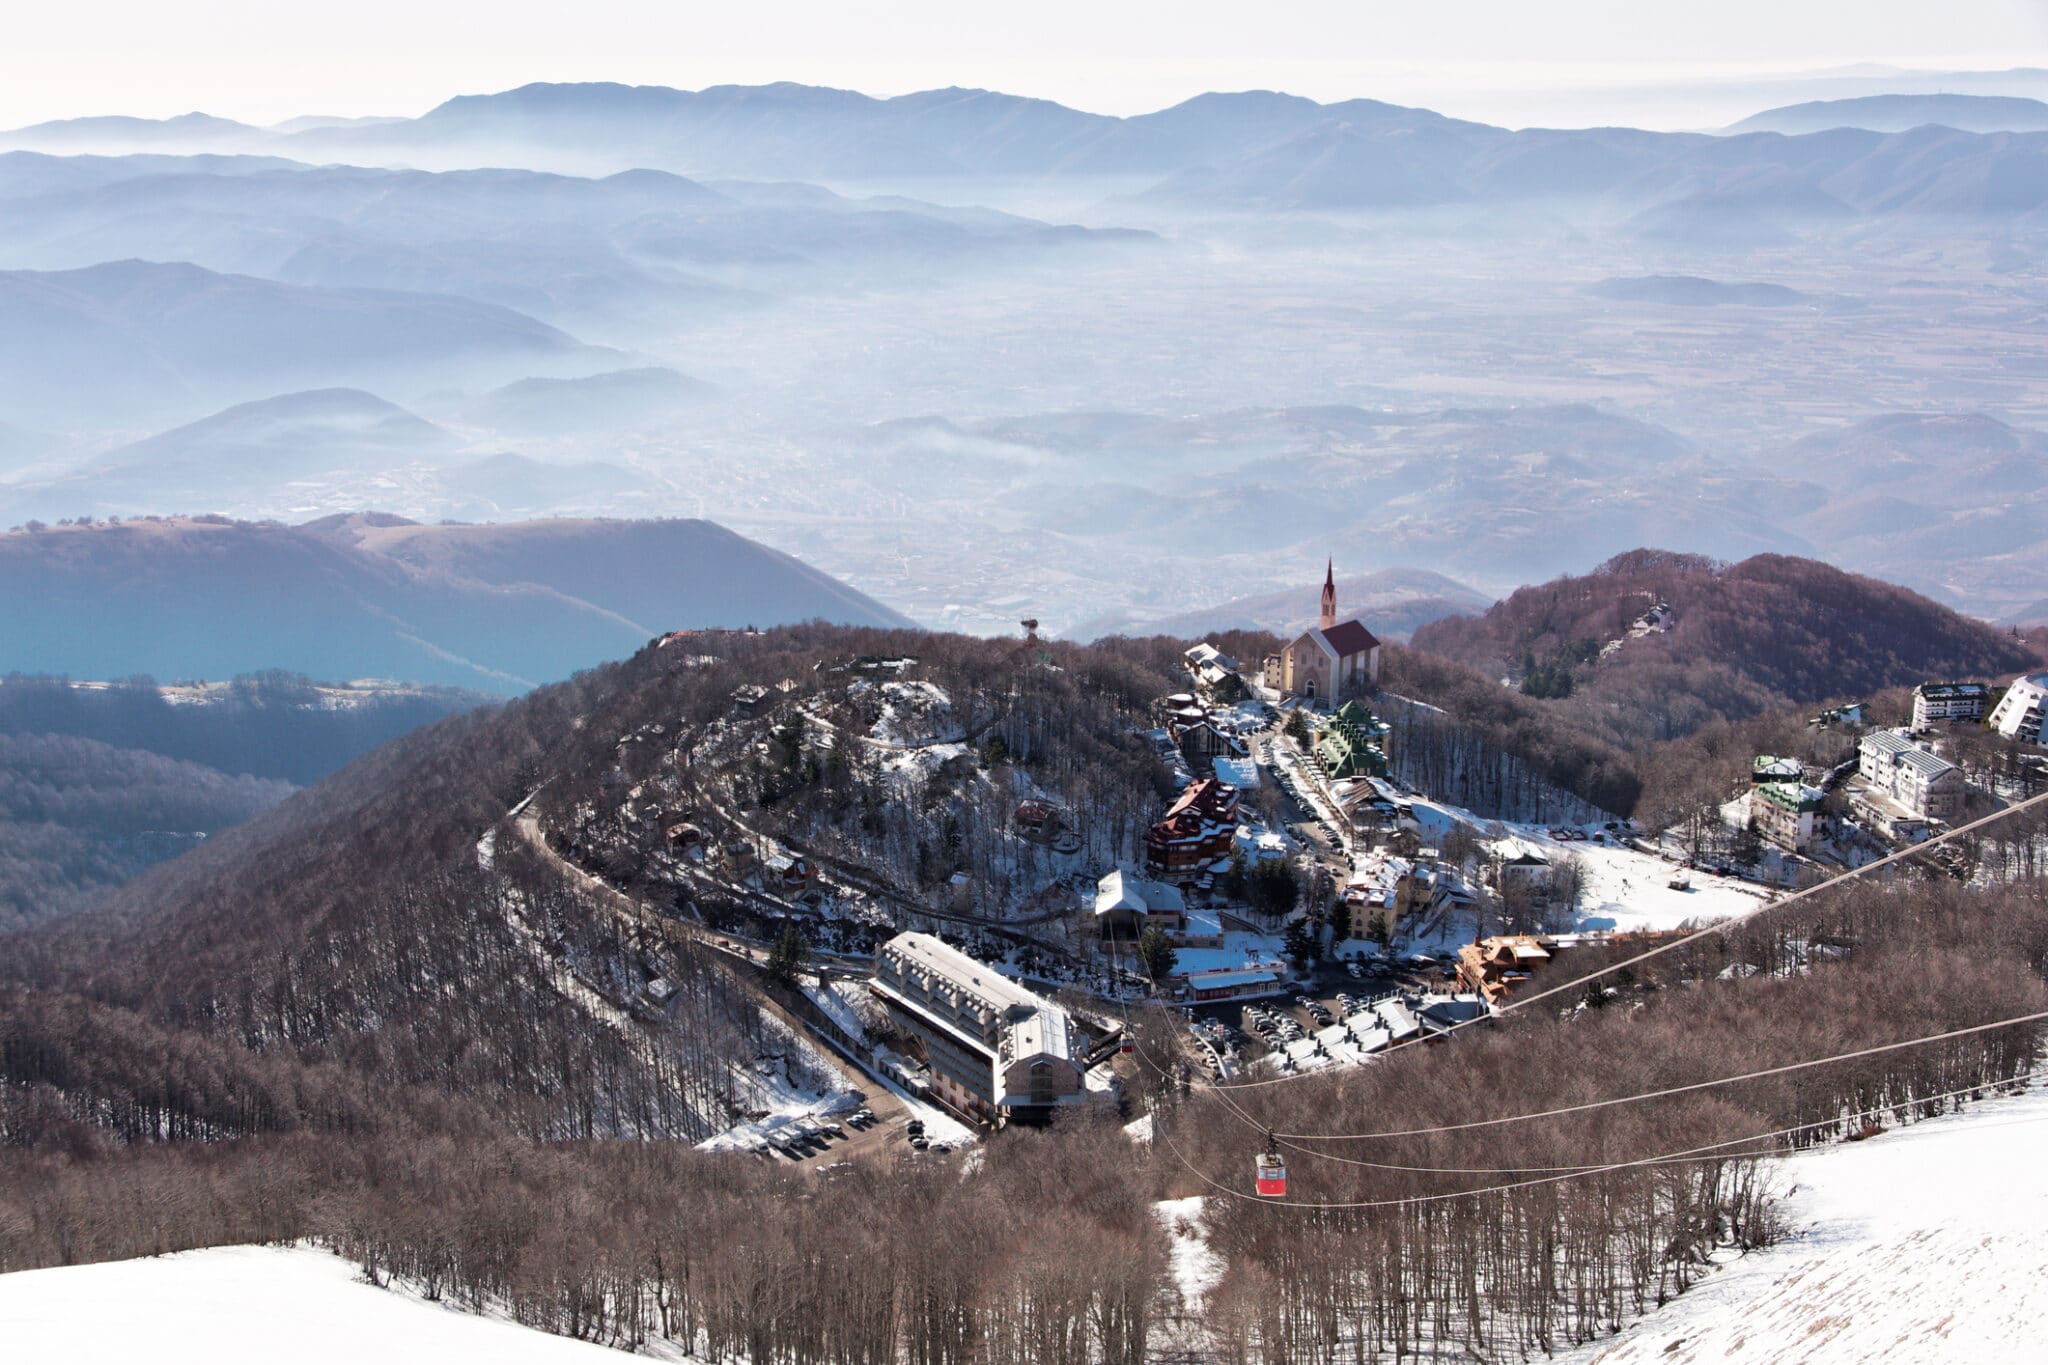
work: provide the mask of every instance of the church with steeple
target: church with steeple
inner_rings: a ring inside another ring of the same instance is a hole
[[[1344,699],[1376,691],[1380,672],[1380,641],[1357,619],[1338,622],[1333,560],[1328,564],[1322,592],[1318,625],[1289,644],[1279,657],[1280,673],[1277,683],[1284,696],[1311,703],[1333,706]]]

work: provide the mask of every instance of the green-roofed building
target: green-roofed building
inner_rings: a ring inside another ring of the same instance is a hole
[[[1813,841],[1825,796],[1819,789],[1798,782],[1770,781],[1754,785],[1750,799],[1750,813],[1759,833],[1770,842],[1793,852],[1804,852]]]
[[[1329,781],[1387,776],[1386,740],[1391,728],[1360,702],[1352,700],[1344,703],[1333,713],[1319,723],[1316,730],[1315,755]]]

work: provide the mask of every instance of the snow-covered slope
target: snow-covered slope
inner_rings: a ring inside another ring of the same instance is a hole
[[[1797,1360],[1812,1365],[1877,1361],[2012,1361],[2042,1358],[2039,1326],[2048,1316],[2048,1167],[2042,1160],[2048,1092],[1989,1103],[1968,1112],[1792,1158],[1783,1169],[1794,1236],[1773,1249],[1732,1262],[1670,1305],[1616,1337],[1559,1358],[1575,1365],[1746,1365]]]
[[[433,1361],[438,1365],[604,1365],[625,1358],[605,1348],[466,1313],[361,1283],[350,1262],[318,1250],[230,1246],[155,1258],[0,1275],[0,1359],[27,1365],[133,1365],[144,1360],[154,1365],[359,1365],[363,1362]]]

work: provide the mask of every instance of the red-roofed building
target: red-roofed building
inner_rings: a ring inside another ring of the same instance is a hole
[[[1319,624],[1290,643],[1280,656],[1281,672],[1279,684],[1285,695],[1307,701],[1332,703],[1376,690],[1379,679],[1381,644],[1359,620],[1337,621],[1333,562],[1326,570]]]
[[[1148,830],[1144,840],[1148,873],[1156,877],[1193,876],[1232,853],[1239,808],[1239,790],[1214,778],[1204,778],[1189,785],[1163,818]]]

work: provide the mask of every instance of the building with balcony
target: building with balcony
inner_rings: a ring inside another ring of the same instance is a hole
[[[1960,769],[1896,731],[1879,729],[1864,736],[1859,745],[1859,771],[1872,789],[1912,818],[1949,822],[1961,809],[1965,785]]]
[[[2048,671],[2019,678],[2008,688],[1991,715],[1989,724],[2002,735],[2030,744],[2040,744],[2042,740],[2044,713],[2048,713]]]
[[[1041,1119],[1057,1107],[1081,1103],[1084,1095],[1081,1039],[1067,1012],[934,936],[906,931],[881,946],[871,990],[895,1023],[914,1039],[931,1076],[932,1093],[958,1111],[988,1123]]]

